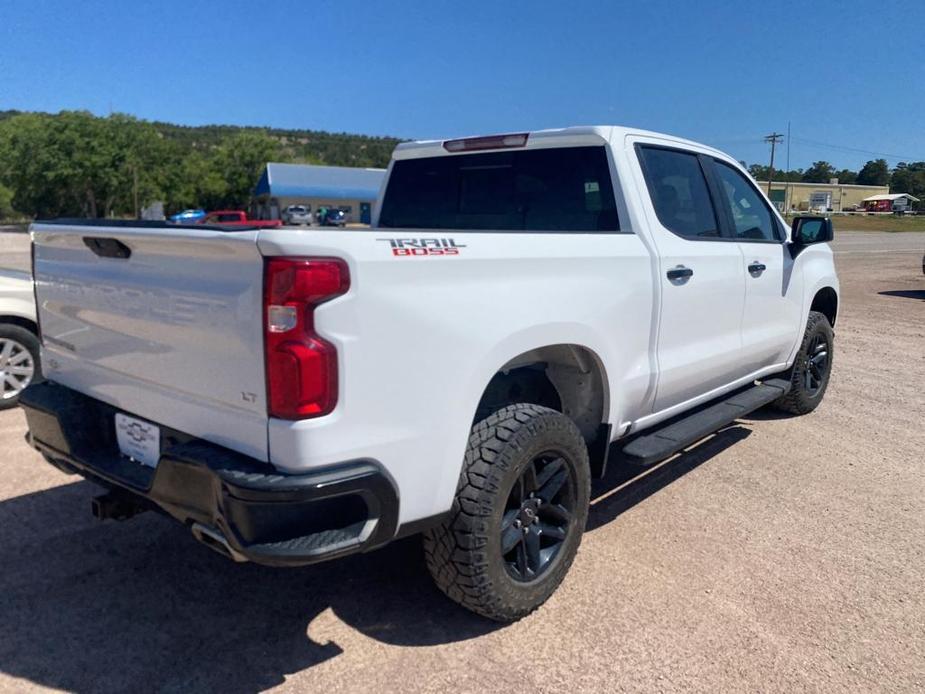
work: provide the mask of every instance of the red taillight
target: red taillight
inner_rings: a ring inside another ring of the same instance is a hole
[[[504,135],[477,137],[443,141],[443,148],[450,152],[455,152],[525,147],[530,133],[518,133]]]
[[[264,310],[268,408],[270,416],[285,419],[302,419],[331,413],[337,401],[338,389],[337,354],[334,346],[314,332],[314,308],[320,304],[344,293],[349,289],[349,270],[344,260],[332,258],[274,258],[267,261],[265,271]]]

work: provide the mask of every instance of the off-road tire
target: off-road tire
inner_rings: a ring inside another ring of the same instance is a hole
[[[7,338],[23,346],[30,353],[34,369],[31,383],[36,383],[42,381],[42,376],[40,360],[40,344],[37,337],[27,329],[18,325],[3,323],[0,327],[0,338]],[[11,398],[0,398],[0,411],[17,406],[19,396]]]
[[[503,408],[475,424],[471,432],[456,496],[448,520],[424,533],[423,541],[427,566],[438,587],[450,598],[470,610],[491,619],[506,622],[520,619],[544,603],[561,583],[577,552],[587,519],[590,491],[590,470],[586,444],[574,423],[560,412],[534,404],[515,404]],[[572,485],[574,509],[558,552],[545,570],[529,582],[516,581],[508,572],[501,548],[502,515],[514,485],[534,459],[547,451],[553,451],[565,461]]]
[[[829,384],[834,355],[834,333],[826,315],[812,310],[808,315],[807,327],[793,366],[784,376],[790,381],[791,387],[789,392],[772,403],[772,407],[791,414],[802,415],[813,411],[821,402]],[[810,350],[815,341],[820,338],[827,342],[828,355],[825,376],[821,386],[815,393],[811,393],[806,386],[806,373]]]

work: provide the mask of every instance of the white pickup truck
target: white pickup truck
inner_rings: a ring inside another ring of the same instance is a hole
[[[98,517],[126,518],[145,508],[159,509],[187,525],[198,540],[236,560],[295,566],[380,546],[397,537],[423,532],[427,564],[441,590],[464,606],[492,619],[515,620],[543,603],[563,579],[578,549],[588,512],[590,483],[613,450],[625,462],[645,465],[664,459],[766,403],[799,415],[813,410],[823,398],[830,376],[838,298],[829,219],[797,218],[790,230],[740,164],[715,149],[665,135],[607,126],[402,144],[395,150],[371,229],[337,230],[182,228],[118,222],[37,223],[33,226],[34,272],[47,381],[23,393],[32,444],[59,468],[97,481],[110,490],[93,503]]]
[[[37,335],[36,315],[31,275],[27,273],[0,267],[0,410],[8,409],[16,405],[23,390],[34,381],[39,381],[41,376],[40,359],[40,347]]]

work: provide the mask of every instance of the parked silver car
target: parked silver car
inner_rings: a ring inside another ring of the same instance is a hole
[[[283,210],[281,217],[284,224],[289,225],[311,225],[313,217],[309,207],[302,205],[290,205]]]

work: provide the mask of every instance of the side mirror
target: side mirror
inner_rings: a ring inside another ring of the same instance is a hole
[[[804,246],[817,243],[824,243],[832,241],[834,237],[834,229],[830,218],[821,216],[801,216],[793,219],[792,224],[791,242],[796,246]]]

